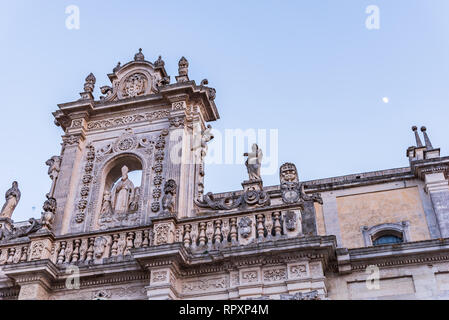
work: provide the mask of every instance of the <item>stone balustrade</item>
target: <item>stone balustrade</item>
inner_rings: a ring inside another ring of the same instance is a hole
[[[296,210],[288,210],[264,211],[216,215],[210,216],[185,219],[178,221],[171,217],[154,219],[154,245],[182,242],[186,248],[217,248],[230,245],[246,245],[253,242],[269,241],[279,237],[295,237],[303,235],[302,228],[301,213],[299,209]]]
[[[190,249],[203,248],[216,249],[223,247],[237,245],[245,245],[255,242],[267,241],[282,237],[297,237],[302,235],[301,212],[297,210],[278,210],[219,214],[178,220],[175,216],[159,217],[155,218],[152,226],[114,230],[98,231],[81,235],[70,235],[55,237],[50,233],[37,233],[25,238],[13,240],[13,243],[0,244],[0,265],[11,264],[44,259],[48,259],[56,265],[102,263],[104,259],[118,260],[125,259],[131,255],[131,249],[145,248],[151,246],[174,243],[183,243],[185,247]]]

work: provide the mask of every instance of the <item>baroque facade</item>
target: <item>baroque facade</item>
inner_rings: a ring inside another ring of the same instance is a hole
[[[181,58],[176,82],[172,84],[160,56],[155,62],[148,62],[140,49],[132,61],[115,67],[109,77],[112,85],[100,87],[103,96],[96,100],[93,95],[96,80],[93,74],[88,75],[79,100],[58,105],[54,121],[63,131],[61,154],[50,158],[47,162],[51,186],[40,218],[22,222],[12,221],[13,212],[21,196],[18,183],[14,182],[6,193],[0,219],[0,299],[284,299],[293,300],[318,299],[449,299],[449,194],[448,181],[449,157],[440,157],[440,150],[432,146],[425,127],[421,128],[424,144],[416,127],[412,127],[417,145],[407,149],[409,167],[300,182],[296,165],[284,163],[279,170],[279,185],[266,187],[259,176],[263,151],[255,144],[245,156],[249,179],[242,182],[242,190],[228,193],[204,193],[204,158],[207,153],[207,144],[213,137],[209,123],[220,118],[214,101],[216,93],[205,78],[198,86],[188,75],[188,60]],[[131,181],[129,174],[140,173],[138,183]]]

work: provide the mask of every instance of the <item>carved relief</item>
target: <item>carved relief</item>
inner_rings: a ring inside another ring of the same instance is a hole
[[[151,282],[154,283],[163,283],[167,282],[168,271],[154,271],[152,272],[151,273]]]
[[[293,163],[284,163],[280,168],[280,187],[282,195],[283,202],[289,204],[304,201],[313,201],[322,204],[322,200],[320,194],[307,195],[304,190],[304,183],[300,184],[296,167]]]
[[[166,110],[159,110],[161,111],[156,111],[140,114],[129,115],[113,118],[102,120],[92,121],[87,124],[87,129],[90,130],[98,129],[107,128],[118,126],[122,126],[134,123],[137,123],[147,121],[152,121],[165,118],[170,115],[170,111]]]
[[[105,252],[108,241],[105,237],[100,236],[95,239],[94,250],[94,255],[96,259],[101,259],[103,256]]]
[[[275,268],[277,269],[272,269],[264,270],[263,273],[263,280],[268,282],[272,282],[286,280],[287,278],[287,270],[284,268]]]
[[[187,281],[183,283],[182,288],[183,293],[190,293],[203,292],[206,290],[211,290],[226,289],[227,287],[227,281],[226,277],[220,277],[218,278],[202,279],[191,281]]]
[[[155,143],[152,139],[145,137],[138,139],[137,137],[131,129],[126,129],[124,133],[112,143],[107,144],[97,150],[96,157],[96,162],[104,161],[107,157],[124,152],[142,148],[144,149],[146,153],[151,154],[153,150]]]
[[[80,135],[67,135],[62,137],[63,142],[63,146],[70,146],[78,144],[80,140],[83,137]]]
[[[251,235],[252,229],[252,222],[251,218],[247,217],[242,217],[244,218],[241,218],[238,224],[239,228],[239,235],[244,238],[246,239],[247,238]]]
[[[295,265],[289,266],[289,270],[290,278],[303,278],[308,277],[308,269],[306,264],[297,264],[299,265]]]
[[[297,216],[295,212],[293,211],[287,211],[287,212],[284,217],[285,225],[287,230],[290,231],[295,231],[297,227]]]
[[[163,223],[155,226],[154,230],[155,236],[155,245],[159,245],[168,243],[170,239],[171,225],[167,223]]]
[[[155,171],[155,176],[153,182],[153,189],[152,193],[153,201],[151,205],[151,210],[154,212],[158,212],[160,209],[160,205],[159,200],[161,196],[161,189],[160,185],[163,178],[162,174],[163,168],[163,161],[165,153],[165,143],[166,145],[165,137],[169,134],[168,130],[163,130],[159,136],[157,140],[155,145],[156,151],[154,157],[155,163],[153,167],[154,173]]]
[[[111,295],[110,291],[104,290],[100,290],[98,291],[94,291],[92,294],[92,300],[108,300],[111,296]]]
[[[243,271],[241,274],[241,280],[242,284],[251,283],[255,283],[259,281],[258,276],[258,271],[254,270],[250,270],[252,271]]]
[[[125,78],[124,83],[122,91],[122,96],[125,97],[133,97],[138,96],[144,94],[148,85],[148,80],[146,76],[144,74],[140,73],[135,73]]]
[[[91,186],[92,176],[91,172],[95,158],[95,148],[91,145],[86,146],[87,151],[86,160],[86,164],[84,168],[84,174],[82,180],[82,185],[80,193],[81,197],[78,203],[77,207],[78,211],[76,214],[75,219],[76,223],[81,223],[84,221],[87,204],[87,199],[88,199]]]
[[[45,246],[43,242],[36,242],[32,244],[31,251],[30,259],[33,260],[38,260],[40,259],[43,252]]]

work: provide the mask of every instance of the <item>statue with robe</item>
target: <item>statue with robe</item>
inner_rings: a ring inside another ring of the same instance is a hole
[[[134,212],[138,210],[138,206],[140,195],[140,188],[138,187],[137,186],[134,190],[134,194],[129,206],[130,211]]]
[[[253,144],[252,147],[252,152],[244,153],[244,156],[248,157],[245,163],[248,172],[249,178],[250,181],[261,180],[261,176],[260,172],[263,155],[262,151],[258,146],[257,144]]]
[[[194,137],[193,146],[191,150],[195,152],[198,156],[197,152],[200,151],[199,156],[199,161],[202,162],[202,161],[205,157],[207,153],[208,148],[207,143],[213,139],[214,137],[212,133],[212,127],[211,125],[207,125],[206,129],[199,134],[195,134]]]
[[[105,191],[103,197],[102,205],[101,210],[101,214],[104,215],[108,215],[112,213],[111,195],[109,191]]]
[[[56,183],[56,180],[59,174],[61,165],[61,157],[59,156],[53,156],[48,160],[45,163],[48,167],[49,165],[48,174],[52,182],[51,188],[48,196],[53,197]]]
[[[114,213],[119,213],[117,214],[125,213],[129,211],[129,205],[134,195],[134,187],[133,183],[129,180],[128,175],[129,170],[127,166],[123,166],[121,170],[122,172],[122,177],[117,183],[112,191],[112,198],[113,196],[112,206],[114,210]]]
[[[11,219],[12,214],[17,205],[19,201],[21,196],[21,192],[18,188],[18,182],[14,181],[11,188],[6,191],[5,198],[6,202],[4,204],[0,213],[0,217],[7,218]]]

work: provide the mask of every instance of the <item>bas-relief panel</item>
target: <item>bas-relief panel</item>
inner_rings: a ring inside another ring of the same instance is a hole
[[[411,241],[418,241],[430,239],[430,235],[428,229],[425,215],[417,187],[399,189],[339,197],[337,199],[337,206],[339,222],[343,247],[355,248],[364,246],[363,236],[361,230],[361,226],[373,226],[385,223],[397,223],[403,221],[409,221]]]
[[[145,288],[145,284],[133,283],[135,284],[127,284],[119,286],[113,287],[100,287],[85,289],[80,288],[80,289],[65,290],[63,291],[57,292],[50,297],[50,300],[124,300],[128,299],[135,300],[147,300],[147,291]]]

